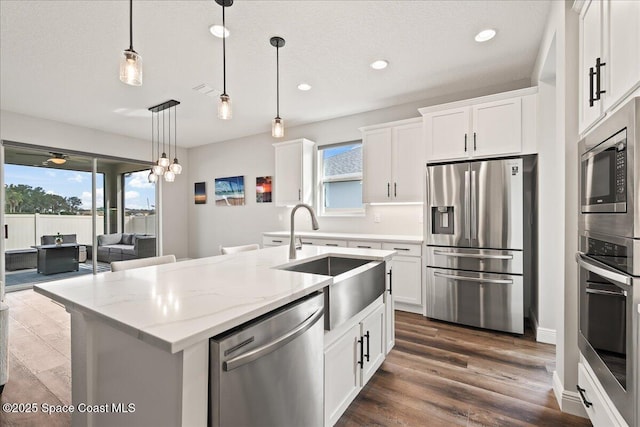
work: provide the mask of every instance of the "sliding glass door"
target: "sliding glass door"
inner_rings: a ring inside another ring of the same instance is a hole
[[[155,256],[157,252],[156,187],[146,179],[149,172],[147,164],[126,159],[99,157],[84,153],[55,151],[35,146],[3,141],[1,148],[2,209],[0,220],[4,227],[4,237],[0,246],[2,282],[8,291],[30,288],[34,283],[63,279],[79,275],[110,271],[110,262],[141,257]]]

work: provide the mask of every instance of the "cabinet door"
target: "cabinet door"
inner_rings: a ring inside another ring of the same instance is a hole
[[[357,363],[360,359],[360,347],[358,343],[360,336],[360,324],[356,324],[324,352],[325,398],[325,425],[333,426],[352,401],[357,395],[360,389],[360,367]]]
[[[522,113],[521,98],[515,98],[481,104],[472,107],[473,115],[473,133],[470,139],[470,149],[474,156],[489,156],[519,153],[522,149]]]
[[[581,133],[600,117],[602,110],[602,102],[596,100],[590,106],[590,98],[594,96],[595,86],[595,77],[590,77],[590,69],[595,68],[596,58],[601,57],[602,47],[602,5],[600,1],[588,1],[583,7],[579,23],[579,48],[580,52],[579,67],[579,85],[580,89],[579,116],[579,129]],[[605,90],[604,86],[600,89]],[[591,84],[593,78],[593,87]]]
[[[364,184],[363,195],[363,202],[367,203],[376,202],[387,202],[391,201],[391,171],[391,140],[392,142],[391,128],[385,128],[365,132],[363,138],[363,180]]]
[[[384,317],[385,311],[385,307],[382,303],[378,308],[361,322],[361,336],[364,342],[364,347],[363,368],[361,371],[362,376],[361,381],[362,387],[366,384],[383,362],[385,357],[385,341],[384,337],[385,325],[385,321]]]
[[[607,23],[605,29],[609,35],[606,39],[606,65],[602,68],[604,75],[602,80],[608,82],[607,92],[603,99],[604,103],[603,108],[607,109],[618,102],[630,91],[637,87],[640,82],[640,1],[609,1],[605,3],[604,17]]]
[[[391,158],[392,156],[392,171],[393,181],[391,190],[394,201],[401,202],[418,202],[423,201],[423,172],[425,168],[423,132],[422,131],[423,127],[422,123],[417,123],[408,125],[398,126],[393,128]]]
[[[275,198],[276,206],[294,205],[300,202],[302,198],[302,162],[303,148],[301,143],[282,144],[275,148]]]
[[[392,262],[387,262],[386,271],[386,288],[384,296],[385,310],[385,343],[386,341],[385,349],[386,355],[390,352],[395,343],[395,313],[393,289],[393,280],[391,271],[392,269]]]
[[[470,155],[469,147],[470,128],[470,111],[469,107],[454,109],[436,112],[424,116],[424,127],[426,147],[426,160],[430,161],[466,158]]]
[[[393,256],[393,274],[392,278],[393,282],[393,295],[396,302],[422,306],[421,273],[421,258],[408,256]]]

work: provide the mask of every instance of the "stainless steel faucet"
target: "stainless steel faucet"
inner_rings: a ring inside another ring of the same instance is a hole
[[[310,213],[312,221],[312,226],[313,230],[318,230],[319,227],[316,215],[312,207],[307,204],[302,203],[297,205],[293,208],[291,212],[290,229],[290,240],[289,255],[289,259],[296,259],[296,246],[295,242],[294,221],[294,217],[295,213],[298,208],[303,207],[307,209]]]

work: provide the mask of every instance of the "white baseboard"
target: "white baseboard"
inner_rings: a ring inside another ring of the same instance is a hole
[[[557,374],[557,370],[553,372],[553,388],[556,399],[562,412],[567,413],[585,418],[588,418],[587,414],[583,406],[582,401],[577,391],[570,391],[566,390]]]
[[[532,327],[535,333],[537,342],[549,344],[556,345],[556,330],[554,329],[544,328],[539,326],[537,319],[532,309],[529,313],[529,318],[532,324]]]
[[[423,307],[419,305],[415,305],[396,301],[395,300],[394,305],[395,310],[403,311],[413,313],[419,314],[423,314]]]

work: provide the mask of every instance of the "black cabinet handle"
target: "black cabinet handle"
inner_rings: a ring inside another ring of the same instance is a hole
[[[339,245],[334,243],[326,243],[325,246],[336,247],[340,246]]]
[[[366,355],[365,355],[367,363],[368,362],[370,361],[370,334],[368,330],[365,335],[365,336],[367,340],[366,351]]]
[[[606,63],[602,62],[601,63],[601,58],[598,57],[596,60],[595,72],[596,84],[595,95],[595,99],[596,101],[601,99],[600,95],[606,93],[606,91],[602,90],[600,90],[601,84],[601,67],[606,65]]]
[[[282,240],[272,240],[273,243],[282,243]]]
[[[364,351],[363,346],[364,342],[364,338],[357,339],[360,346],[360,360],[358,360],[357,364],[360,365],[360,368],[363,369],[364,359]]]
[[[390,183],[388,183],[387,186],[387,196],[390,197]]]
[[[389,277],[389,288],[388,290],[390,295],[392,295],[392,269],[390,269],[388,273],[387,273]]]
[[[371,249],[371,246],[359,245],[357,245],[357,248],[362,248]]]
[[[464,139],[464,151],[467,152],[467,135],[465,132]]]
[[[299,188],[298,194],[299,192],[298,199],[300,202],[301,198],[301,191]]]
[[[589,72],[589,107],[593,107],[595,99],[593,89],[594,91],[594,82],[593,82],[595,74],[594,69],[593,67],[590,67]]]
[[[591,407],[593,404],[587,400],[585,394],[584,396],[584,392],[587,390],[581,388],[579,385],[576,385],[578,391],[584,404],[587,408]]]
[[[404,251],[410,251],[410,249],[408,248],[404,248],[394,247],[393,250]]]
[[[394,197],[397,197],[397,183],[394,182]]]
[[[474,143],[474,151],[476,151],[476,133],[475,131],[473,135]]]

